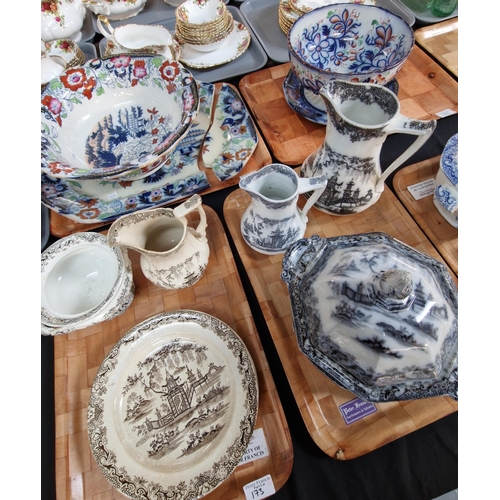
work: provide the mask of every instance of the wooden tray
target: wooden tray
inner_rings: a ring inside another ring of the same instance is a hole
[[[377,411],[349,425],[346,424],[339,410],[339,406],[356,398],[354,394],[341,388],[319,371],[299,349],[292,324],[291,308],[286,283],[279,278],[282,268],[282,255],[274,256],[263,255],[251,249],[241,237],[240,222],[243,213],[250,202],[249,194],[238,188],[227,197],[224,206],[224,217],[255,292],[306,426],[315,443],[329,456],[341,460],[356,458],[418,429],[458,410],[458,403],[448,396],[443,396],[418,400],[375,404]],[[390,190],[386,188],[379,201],[367,210],[357,215],[336,217],[319,211],[313,207],[308,213],[308,222],[305,237],[315,234],[326,237],[376,231],[382,231],[439,260],[439,254]],[[305,199],[300,195],[299,206],[303,206]]]
[[[406,167],[398,171],[393,178],[393,186],[398,198],[413,217],[419,226],[437,249],[441,256],[458,277],[458,229],[450,225],[439,212],[434,205],[432,195],[416,201],[407,187],[435,177],[439,168],[440,156],[432,158]]]
[[[325,126],[311,122],[292,110],[286,101],[282,88],[283,82],[290,68],[290,62],[281,65],[261,70],[247,75],[240,80],[239,88],[253,115],[272,153],[279,162],[293,166],[302,164],[305,158],[322,144],[325,134]],[[416,45],[397,76],[399,87],[398,97],[401,104],[401,113],[409,117],[424,120],[439,118],[438,113],[448,110],[458,113],[458,83],[424,52]]]
[[[199,168],[206,173],[209,183],[211,187],[199,193],[201,195],[211,193],[238,184],[240,176],[257,170],[263,166],[271,163],[271,157],[266,145],[258,129],[257,128],[258,144],[253,154],[241,172],[229,179],[222,181],[218,179],[210,168],[205,168],[199,161]],[[112,222],[98,223],[89,223],[89,224],[77,222],[51,210],[50,213],[50,231],[53,236],[62,237],[78,232],[88,231],[105,226]],[[220,90],[222,83],[215,83],[215,89],[216,95]],[[166,206],[175,204],[182,200],[178,199],[170,203],[163,206]],[[226,83],[228,85],[238,92],[238,91],[233,85]]]
[[[87,430],[87,406],[91,386],[102,360],[117,341],[136,324],[163,311],[179,309],[194,309],[208,313],[225,322],[240,335],[251,353],[258,374],[259,388],[259,409],[255,430],[262,427],[269,452],[269,456],[238,466],[229,478],[205,498],[209,500],[223,499],[245,499],[243,486],[270,473],[276,490],[282,487],[291,473],[293,462],[293,450],[288,426],[267,360],[254,324],[252,317],[222,224],[216,213],[210,207],[204,206],[207,216],[210,251],[209,265],[201,279],[194,286],[178,291],[168,291],[154,285],[145,278],[139,264],[139,254],[134,251],[128,251],[133,264],[136,294],[130,307],[120,317],[82,330],[54,338],[56,439],[56,491],[58,500],[106,500],[127,498],[112,487],[98,468],[89,445]],[[193,225],[197,221],[193,212]]]
[[[415,39],[417,44],[421,47],[429,54],[436,58],[440,63],[458,78],[458,16],[451,19],[415,30]]]

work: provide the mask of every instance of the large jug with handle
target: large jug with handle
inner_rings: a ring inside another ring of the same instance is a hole
[[[276,254],[283,253],[293,243],[304,236],[307,222],[307,213],[326,187],[327,179],[325,175],[317,176],[306,179],[298,176],[292,168],[283,164],[275,163],[264,167],[255,172],[240,177],[239,186],[251,196],[251,202],[244,212],[241,222],[241,230],[243,238],[250,247],[263,254]],[[307,192],[313,193],[301,211],[297,206],[299,194]]]
[[[174,209],[168,208],[158,208],[150,210],[144,210],[123,216],[112,223],[107,235],[109,244],[113,246],[120,245],[136,251],[140,253],[140,266],[145,276],[156,285],[168,289],[179,289],[193,285],[202,277],[208,263],[209,248],[206,236],[206,215],[201,204],[201,197],[196,194]],[[187,215],[194,210],[198,211],[200,219],[195,229],[188,226]]]
[[[406,117],[400,113],[400,103],[396,95],[388,89],[377,84],[355,83],[337,80],[333,80],[323,86],[319,93],[326,105],[327,118],[326,133],[323,144],[304,161],[300,170],[300,176],[307,178],[323,174],[328,178],[327,187],[315,204],[316,208],[335,215],[346,215],[361,212],[375,203],[380,197],[384,189],[384,182],[398,167],[424,145],[436,128],[436,120],[423,121]],[[417,136],[416,140],[382,173],[380,162],[380,152],[387,136],[395,133],[409,134]]]

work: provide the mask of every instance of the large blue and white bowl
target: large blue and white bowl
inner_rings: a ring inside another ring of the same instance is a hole
[[[197,114],[199,103],[198,85],[192,74],[180,64],[157,55],[141,55],[120,54],[109,57],[90,60],[82,66],[69,69],[49,83],[41,95],[41,171],[53,177],[77,180],[84,179],[108,179],[136,178],[149,175],[161,167],[179,142],[187,133]]]
[[[366,82],[385,85],[392,81],[410,54],[415,42],[414,34],[410,25],[402,18],[386,9],[372,5],[349,3],[339,3],[317,8],[302,15],[293,25],[288,34],[288,48],[292,70],[300,81],[304,88],[317,94],[323,85],[334,78],[354,82]]]

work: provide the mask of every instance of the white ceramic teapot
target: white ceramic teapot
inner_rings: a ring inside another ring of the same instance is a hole
[[[79,42],[82,37],[81,30],[87,13],[85,0],[41,0],[41,39],[46,42],[61,39],[70,39]]]
[[[138,15],[144,8],[147,0],[84,0],[91,11],[98,15],[105,15],[110,20],[122,20]]]

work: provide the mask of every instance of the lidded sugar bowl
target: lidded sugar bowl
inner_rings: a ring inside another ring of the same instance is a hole
[[[374,232],[356,235],[322,238],[317,235],[299,240],[289,247],[283,258],[281,278],[287,283],[292,309],[293,326],[301,351],[329,378],[366,401],[383,402],[416,399],[445,395],[458,399],[458,292],[454,281],[444,264],[382,232]]]

